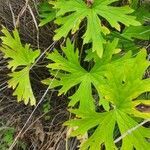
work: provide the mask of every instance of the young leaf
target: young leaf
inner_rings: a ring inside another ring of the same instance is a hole
[[[103,145],[105,146],[106,150],[112,150],[116,149],[117,150],[117,148],[114,142],[113,134],[116,122],[118,124],[121,135],[125,133],[130,129],[137,126],[139,124],[133,118],[126,113],[122,111],[115,109],[117,110],[112,110],[108,112],[100,113],[94,112],[88,112],[77,110],[76,110],[71,111],[79,117],[81,119],[71,120],[65,123],[65,125],[69,125],[71,127],[78,127],[76,130],[71,133],[71,136],[76,136],[83,135],[92,128],[97,127],[92,135],[83,143],[81,145],[80,149],[83,150],[87,150],[89,147],[89,150],[98,150],[102,148],[99,148]],[[133,150],[133,146],[136,150],[146,149],[150,146],[149,142],[145,139],[149,137],[150,133],[149,129],[144,127],[139,127],[139,128],[135,130],[130,133],[125,137],[122,140],[122,144],[121,149],[124,150]]]
[[[103,31],[105,35],[104,26],[101,25],[101,20],[99,16],[100,16],[106,19],[110,24],[113,27],[120,31],[120,26],[119,21],[127,26],[131,25],[136,26],[141,24],[139,22],[135,20],[135,17],[127,15],[133,12],[133,10],[127,6],[123,7],[116,7],[110,6],[110,4],[119,0],[104,0],[102,1],[98,0],[94,0],[93,4],[91,6],[87,5],[84,1],[74,0],[60,0],[62,1],[50,2],[50,3],[54,5],[54,9],[58,10],[59,11],[55,14],[57,18],[55,22],[61,27],[56,30],[56,34],[54,37],[55,40],[59,40],[62,37],[66,37],[70,30],[74,33],[79,29],[80,24],[85,17],[87,20],[87,29],[84,35],[83,34],[84,43],[87,43],[92,42],[92,50],[97,52],[98,56],[102,58],[103,52],[103,44],[105,40],[104,40],[102,32]]]
[[[70,103],[71,106],[75,105],[79,100],[80,102],[81,107],[85,107],[86,105],[84,104],[88,104],[89,108],[94,109],[94,105],[92,96],[91,95],[91,83],[89,75],[88,77],[88,72],[83,68],[80,65],[79,61],[78,50],[74,51],[74,45],[68,40],[66,44],[66,47],[63,47],[62,49],[65,54],[67,58],[65,58],[62,56],[56,51],[48,55],[48,59],[50,59],[55,62],[50,64],[46,67],[53,69],[54,70],[61,70],[67,72],[67,75],[65,72],[61,77],[60,75],[60,80],[55,79],[54,82],[58,84],[54,86],[59,86],[61,85],[62,87],[59,92],[59,94],[65,93],[72,87],[78,84],[80,84],[78,92],[82,95],[75,94],[77,95],[74,95],[71,102]],[[85,97],[83,101],[80,101],[81,97],[82,96],[84,96]],[[83,91],[83,90],[87,90],[86,92],[89,94],[85,95]],[[59,76],[57,77],[58,79],[59,77]]]
[[[15,89],[14,95],[17,95],[18,102],[19,101],[23,100],[25,103],[26,104],[30,101],[31,106],[32,105],[35,105],[36,102],[34,97],[30,83],[29,76],[30,67],[33,62],[34,64],[35,59],[39,56],[40,52],[41,51],[37,50],[33,51],[30,47],[30,45],[26,44],[27,45],[23,46],[20,40],[19,34],[17,30],[16,29],[14,30],[12,36],[6,28],[3,28],[2,33],[5,35],[1,37],[2,43],[1,51],[5,54],[4,57],[6,58],[10,58],[10,60],[8,60],[8,69],[9,67],[12,71],[12,73],[10,75],[11,79],[8,82],[9,87],[11,87],[14,89]],[[17,72],[14,72],[15,69],[20,66],[25,66],[25,68]]]
[[[65,124],[76,129],[72,132],[71,136],[76,136],[83,135],[91,129],[96,128],[91,136],[85,142],[81,144],[81,150],[88,150],[86,149],[94,150],[98,150],[103,145],[106,150],[112,150],[117,149],[115,144],[114,133],[115,125],[117,124],[121,135],[129,133],[125,136],[122,140],[121,150],[133,150],[134,147],[137,150],[145,149],[149,149],[150,143],[145,139],[150,137],[150,130],[142,126],[133,131],[128,133],[129,129],[136,127],[138,123],[134,117],[143,118],[150,118],[150,114],[142,112],[135,111],[135,106],[140,103],[149,104],[150,100],[139,100],[135,100],[138,96],[145,92],[150,92],[150,79],[142,79],[145,70],[149,66],[149,62],[146,59],[146,53],[143,49],[130,63],[126,61],[124,64],[124,69],[119,69],[112,66],[106,74],[105,81],[103,85],[102,82],[99,86],[101,93],[111,104],[111,110],[107,112],[102,112],[102,113],[89,110],[86,111],[81,109],[75,110],[71,110],[72,113],[76,114],[79,119],[71,120],[66,122]],[[131,72],[132,69],[132,74]]]

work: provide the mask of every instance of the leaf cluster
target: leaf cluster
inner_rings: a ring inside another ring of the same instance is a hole
[[[149,149],[150,144],[147,139],[150,138],[150,133],[149,129],[143,126],[138,126],[142,120],[150,118],[149,110],[145,109],[150,107],[150,100],[145,98],[141,98],[142,94],[150,92],[150,79],[143,77],[150,63],[147,59],[147,53],[145,48],[141,48],[135,43],[139,40],[149,41],[149,25],[145,24],[146,20],[143,20],[143,15],[148,18],[147,9],[147,5],[138,6],[137,0],[129,2],[129,6],[118,5],[118,0],[94,0],[90,1],[76,0],[58,0],[40,4],[39,10],[41,18],[41,22],[39,26],[42,26],[53,20],[58,25],[54,37],[54,41],[76,34],[79,39],[83,38],[82,48],[79,46],[75,46],[76,38],[72,42],[67,38],[66,45],[61,46],[62,53],[56,49],[51,53],[47,53],[47,58],[50,62],[47,66],[50,72],[50,78],[41,81],[52,89],[57,88],[60,94],[67,94],[70,101],[68,105],[69,111],[76,116],[64,123],[69,127],[74,129],[70,136],[83,137],[86,133],[88,138],[81,143],[80,150],[97,150],[101,149],[112,150],[116,149],[127,150],[145,150]],[[25,104],[35,105],[36,101],[31,87],[30,78],[30,70],[35,61],[40,54],[40,50],[33,50],[28,43],[24,45],[21,43],[18,31],[15,29],[12,35],[3,27],[2,45],[1,50],[5,54],[5,58],[9,58],[8,63],[8,67],[12,71],[8,85],[14,89],[14,93],[19,101],[23,100]],[[127,135],[116,142],[116,139],[125,134]],[[83,30],[82,35],[77,33]],[[129,129],[136,128],[132,132]],[[89,44],[88,48],[84,45]],[[86,66],[82,64],[86,62]]]

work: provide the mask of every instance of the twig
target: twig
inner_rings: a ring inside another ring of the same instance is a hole
[[[28,8],[33,19],[33,21],[35,25],[37,32],[37,46],[39,50],[39,30],[37,22],[33,12],[29,4],[28,7]]]
[[[25,0],[26,2],[24,6],[21,10],[19,14],[18,15],[15,25],[15,27],[18,27],[19,26],[19,22],[20,18],[24,13],[26,9],[28,6],[29,0]]]
[[[32,112],[24,125],[14,140],[12,144],[9,149],[9,150],[13,150],[14,146],[15,146],[18,139],[22,133],[28,123],[32,117],[34,113],[38,107],[44,99],[48,92],[53,82],[53,81],[57,75],[58,71],[55,76],[49,85],[42,97]]]
[[[49,109],[49,111],[43,114],[39,117],[31,124],[27,127],[29,128],[25,128],[27,129],[22,133],[22,137],[28,130],[28,129],[32,127],[35,123],[36,122],[46,114],[51,111]],[[53,90],[50,96],[50,100],[52,96],[52,95],[54,92],[54,90]]]
[[[48,92],[52,84],[54,79],[56,78],[54,77],[53,79],[46,90],[42,97],[39,101],[38,103],[32,112],[27,120],[22,128],[18,134],[15,138],[12,144],[11,145],[8,150],[13,150],[14,146],[16,145],[18,139],[21,135],[23,131],[26,127],[28,123],[32,117],[34,113],[37,109],[38,107],[44,99]],[[31,67],[30,70],[40,59],[49,49],[49,48],[52,49],[56,42],[53,42],[39,57],[36,61]],[[55,77],[57,74],[56,72],[56,74]]]
[[[130,129],[119,137],[113,142],[116,143],[117,143],[125,137],[130,134],[137,129],[146,123],[150,121],[150,119],[146,119],[148,120],[145,120],[136,126]]]
[[[15,28],[16,24],[15,17],[13,10],[12,11],[12,7],[9,1],[9,6],[12,16],[13,24]]]

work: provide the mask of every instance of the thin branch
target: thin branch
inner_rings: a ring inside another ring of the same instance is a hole
[[[28,8],[33,19],[33,21],[35,25],[37,32],[37,46],[39,50],[39,31],[38,24],[36,20],[35,16],[29,4],[28,7]]]
[[[130,134],[137,129],[146,123],[150,121],[150,119],[146,119],[148,120],[145,120],[136,126],[130,129],[119,137],[113,142],[116,143],[117,143],[125,137]]]
[[[24,13],[26,10],[28,6],[29,0],[25,0],[26,2],[24,6],[19,13],[15,24],[15,27],[18,27],[19,26],[19,22],[20,18]]]
[[[12,16],[13,23],[14,27],[16,26],[16,22],[14,13],[11,5],[9,1],[9,6]]]
[[[34,109],[27,120],[22,128],[18,134],[15,138],[13,142],[9,148],[8,150],[13,150],[13,149],[16,144],[18,139],[21,135],[24,130],[31,119],[33,115],[37,109],[40,104],[41,104],[48,92],[52,84],[54,79],[56,78],[54,77],[53,79],[46,90],[42,97],[39,101]],[[52,50],[56,42],[53,42],[39,57],[31,67],[30,70],[40,59],[49,49],[49,47],[51,51]],[[57,73],[56,74],[57,76]]]

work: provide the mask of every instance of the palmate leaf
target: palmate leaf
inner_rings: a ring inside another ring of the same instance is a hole
[[[121,135],[122,135],[132,128],[136,127],[139,122],[134,118],[150,118],[150,113],[137,111],[135,106],[142,103],[147,105],[150,104],[150,100],[135,100],[138,96],[145,92],[150,92],[150,79],[146,79],[142,80],[143,75],[145,70],[149,66],[149,62],[146,59],[146,52],[143,50],[135,57],[131,63],[127,62],[124,63],[124,69],[120,70],[112,66],[106,74],[106,76],[104,84],[100,84],[99,86],[101,93],[105,99],[111,103],[111,110],[108,112],[101,112],[103,113],[93,111],[88,109],[87,111],[81,109],[75,110],[71,110],[72,113],[76,114],[78,119],[68,121],[64,124],[76,129],[72,132],[71,136],[76,136],[83,135],[91,129],[96,128],[91,136],[85,142],[81,144],[81,150],[87,150],[88,148],[91,150],[99,150],[102,145],[105,146],[106,150],[111,150],[118,149],[114,142],[114,131],[117,123]],[[144,150],[149,149],[150,144],[146,138],[150,138],[150,130],[142,126],[134,130],[122,139],[122,143],[120,147],[121,150],[133,150],[134,148],[137,150]],[[132,74],[131,72],[132,69]]]
[[[97,61],[94,66],[90,71],[86,71],[80,64],[79,59],[78,49],[74,51],[74,47],[69,40],[67,41],[66,45],[67,46],[62,48],[63,51],[66,56],[66,58],[62,56],[56,51],[52,52],[54,53],[49,54],[47,58],[55,62],[50,64],[46,67],[53,69],[51,70],[60,70],[60,75],[57,76],[55,80],[53,80],[52,87],[52,88],[58,86],[62,86],[60,90],[59,89],[59,94],[65,93],[73,87],[77,85],[79,85],[79,86],[76,92],[70,97],[71,101],[70,100],[69,106],[73,106],[78,102],[80,102],[80,107],[83,109],[89,109],[94,110],[95,106],[94,105],[94,100],[92,96],[92,84],[94,85],[97,90],[99,90],[99,84],[103,83],[104,73],[107,72],[108,68],[112,66],[116,66],[116,67],[120,68],[122,63],[127,59],[129,59],[128,62],[130,62],[130,53],[129,53],[123,57],[118,60],[116,60],[112,61],[112,56],[115,51],[116,46],[118,41],[116,38],[112,43],[108,43],[108,44],[105,48],[104,54],[102,59],[98,58],[97,56]],[[45,80],[46,82],[45,83],[49,84],[52,80]]]
[[[135,20],[135,17],[127,15],[133,12],[133,10],[127,6],[121,7],[114,7],[110,5],[112,3],[118,0],[101,0],[103,1],[98,0],[94,0],[94,1],[91,7],[87,5],[84,1],[78,0],[60,0],[55,2],[49,2],[54,5],[54,9],[55,9],[59,11],[55,14],[57,18],[55,22],[61,27],[56,30],[56,34],[54,37],[55,40],[59,40],[62,37],[66,37],[70,30],[73,34],[74,33],[79,29],[80,24],[85,17],[87,20],[87,28],[85,34],[83,35],[84,43],[87,43],[92,42],[92,50],[97,52],[98,56],[102,58],[103,52],[103,44],[105,40],[104,40],[102,32],[106,33],[105,32],[106,27],[102,25],[100,17],[102,17],[106,19],[110,24],[110,25],[118,30],[120,30],[120,26],[119,22],[120,22],[127,26],[131,25],[136,26],[140,24],[139,22]],[[70,13],[67,16],[66,13]]]
[[[88,131],[93,128],[97,127],[92,135],[85,142],[81,144],[80,149],[83,150],[87,150],[88,148],[91,150],[100,150],[101,145],[105,145],[106,150],[111,150],[118,149],[114,142],[114,135],[113,135],[116,123],[117,123],[118,126],[121,133],[121,135],[125,133],[130,129],[138,125],[138,122],[136,121],[130,116],[126,113],[118,109],[116,109],[111,111],[102,113],[98,113],[93,111],[88,111],[88,112],[77,110],[72,110],[71,112],[77,115],[80,119],[70,120],[64,124],[68,126],[77,129],[71,133],[71,136],[76,136],[83,135]],[[119,149],[124,150],[133,150],[133,146],[137,150],[142,150],[149,149],[150,143],[146,140],[146,136],[148,139],[150,136],[150,130],[147,128],[143,127],[139,127],[130,134],[123,138],[121,148]]]
[[[2,33],[5,35],[1,37],[2,43],[1,51],[5,54],[4,57],[6,58],[10,58],[10,60],[8,60],[8,68],[12,70],[12,74],[10,74],[11,79],[8,82],[9,87],[11,87],[14,89],[15,89],[14,95],[17,95],[18,102],[19,101],[23,100],[25,103],[26,104],[30,101],[31,106],[32,105],[35,105],[35,99],[33,95],[31,85],[30,86],[29,72],[31,64],[34,63],[35,59],[39,56],[40,52],[41,51],[37,50],[33,51],[30,47],[30,45],[26,44],[27,45],[23,46],[20,40],[19,34],[17,30],[16,29],[14,30],[12,36],[6,28],[2,28]],[[19,71],[15,71],[16,68],[21,66],[24,66],[25,68]]]

